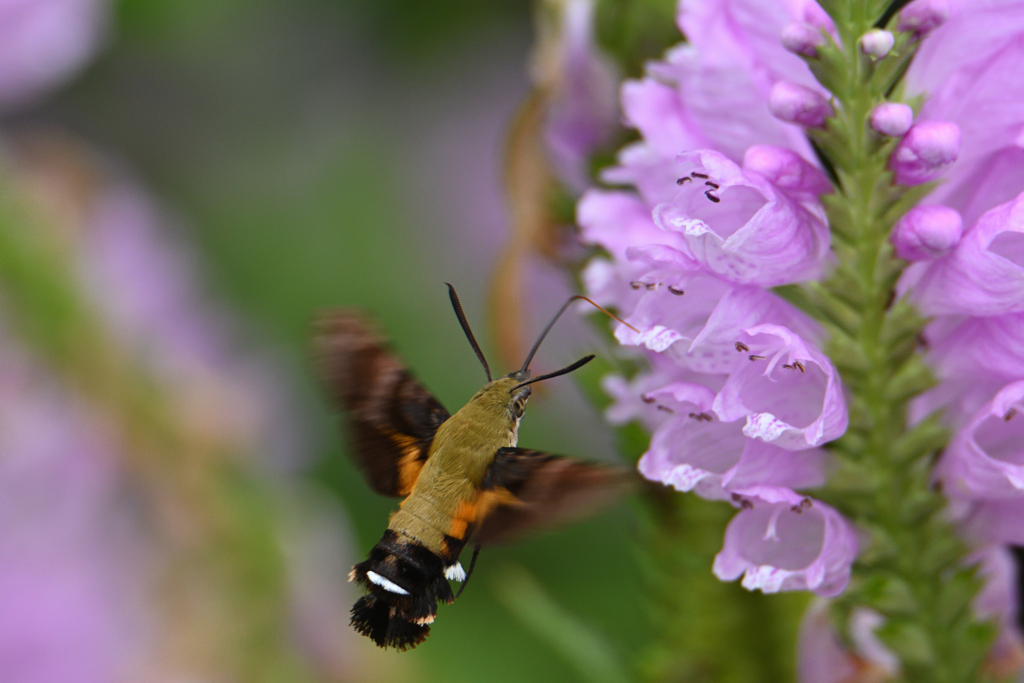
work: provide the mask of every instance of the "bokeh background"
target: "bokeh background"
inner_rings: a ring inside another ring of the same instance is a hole
[[[325,306],[360,306],[378,318],[407,362],[450,410],[463,405],[484,377],[450,310],[443,282],[455,284],[495,366],[495,342],[485,323],[486,287],[510,228],[501,172],[505,131],[530,88],[531,2],[520,0],[0,0],[0,40],[41,48],[27,57],[0,46],[0,106],[0,546],[0,680],[10,683],[116,681],[581,681],[580,657],[604,680],[621,680],[614,666],[599,663],[641,647],[647,636],[634,545],[637,521],[628,501],[590,521],[482,554],[470,587],[455,605],[442,608],[429,641],[411,653],[382,652],[348,630],[347,611],[355,596],[344,577],[378,539],[396,502],[372,495],[347,457],[334,417],[321,399],[307,356],[309,322]],[[519,441],[526,446],[595,459],[615,459],[613,437],[570,379],[556,381],[531,402]],[[532,336],[571,290],[572,281],[539,259],[528,265],[527,336]],[[578,322],[567,321],[544,347],[538,365],[551,370],[603,345]],[[604,635],[616,653],[587,638],[592,631]]]

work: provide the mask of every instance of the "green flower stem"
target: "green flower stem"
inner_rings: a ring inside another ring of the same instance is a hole
[[[917,45],[908,34],[901,34],[891,55],[877,62],[861,54],[857,41],[881,17],[889,2],[833,0],[822,3],[837,25],[838,43],[831,41],[807,62],[818,78],[833,93],[836,113],[824,129],[810,135],[835,172],[837,191],[824,199],[839,263],[827,281],[800,288],[784,288],[783,293],[821,321],[831,334],[827,351],[840,372],[849,396],[850,426],[846,435],[832,446],[840,465],[821,497],[855,521],[867,535],[849,588],[834,604],[835,621],[842,632],[854,607],[865,606],[882,614],[887,622],[875,633],[902,661],[902,678],[916,683],[976,681],[995,633],[993,625],[974,621],[969,604],[980,586],[973,569],[963,564],[967,549],[944,518],[943,498],[930,484],[932,462],[948,436],[935,418],[908,427],[907,402],[935,383],[915,342],[926,321],[903,299],[893,301],[895,284],[906,264],[896,258],[887,239],[895,221],[932,187],[903,188],[894,185],[886,164],[896,142],[873,133],[868,124],[869,113],[879,102],[899,100],[899,77]]]
[[[775,683],[794,679],[795,643],[800,617],[810,598],[805,592],[769,595],[747,591],[736,582],[722,583],[710,571],[715,554],[720,550],[725,528],[735,511],[728,505],[652,486],[645,496],[640,558],[643,574],[650,634],[647,646],[637,656],[638,680],[650,683],[685,681],[713,683]]]

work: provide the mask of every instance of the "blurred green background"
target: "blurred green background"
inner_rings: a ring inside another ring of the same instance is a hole
[[[40,104],[9,118],[12,130],[52,126],[71,132],[115,157],[181,219],[178,227],[200,255],[200,274],[209,294],[241,311],[257,346],[273,346],[289,360],[313,447],[304,475],[336,495],[353,525],[352,560],[361,559],[382,533],[395,502],[372,494],[350,462],[329,411],[318,395],[306,358],[309,320],[323,306],[361,306],[378,318],[410,365],[451,411],[464,404],[484,377],[452,314],[443,283],[455,283],[486,350],[493,348],[484,325],[484,295],[491,268],[508,234],[499,172],[504,131],[528,88],[527,59],[531,43],[530,4],[524,0],[174,0],[121,0],[107,45],[80,75]],[[428,641],[413,652],[379,655],[402,660],[398,669],[371,662],[357,680],[476,681],[579,681],[578,671],[508,608],[509,600],[528,607],[532,588],[518,571],[521,566],[556,604],[609,638],[625,656],[645,639],[633,545],[636,524],[626,503],[600,517],[511,547],[485,551],[465,596],[441,612]],[[610,434],[568,380],[562,380],[532,402],[520,436],[522,445],[589,458],[614,458]],[[531,309],[533,333],[568,293],[568,281],[538,265]],[[599,350],[569,323],[543,350],[545,368],[565,364],[583,350]]]

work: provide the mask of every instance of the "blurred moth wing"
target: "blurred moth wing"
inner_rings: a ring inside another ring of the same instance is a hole
[[[500,448],[484,480],[481,492],[481,505],[487,508],[474,537],[476,543],[488,545],[514,541],[528,534],[580,519],[595,513],[605,506],[612,503],[636,481],[634,473],[624,468],[585,462],[536,450],[512,447]]]
[[[450,415],[440,402],[417,381],[388,347],[386,341],[360,312],[352,310],[337,310],[325,313],[315,322],[312,343],[316,369],[334,405],[345,415],[356,461],[371,487],[384,496],[405,497],[410,493],[429,455],[430,447],[437,429]]]

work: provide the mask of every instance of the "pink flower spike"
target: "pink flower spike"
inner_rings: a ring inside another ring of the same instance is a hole
[[[871,112],[869,121],[872,128],[877,132],[890,137],[899,137],[907,133],[913,122],[913,110],[907,104],[886,102],[878,105]]]
[[[867,55],[876,59],[885,57],[891,50],[895,42],[893,34],[888,31],[878,29],[874,29],[862,35],[859,41],[859,46],[862,52]]]
[[[769,110],[772,115],[782,121],[810,127],[820,127],[824,125],[825,120],[833,114],[833,110],[827,99],[817,91],[810,88],[785,81],[781,81],[774,84],[769,94],[768,105]]]
[[[991,316],[1024,311],[1024,208],[1024,192],[1014,200],[988,211],[964,235],[953,251],[931,264],[912,289],[912,296],[926,315],[963,314],[975,316]]]
[[[1018,381],[1005,386],[993,399],[979,410],[965,427],[958,432],[946,450],[939,469],[946,488],[952,495],[990,499],[1024,497],[1024,381]]]
[[[851,566],[857,551],[857,540],[849,523],[833,508],[790,491],[775,490],[770,496],[737,495],[743,506],[728,525],[722,550],[716,556],[712,570],[720,580],[731,581],[741,576],[743,588],[770,593],[793,590],[810,590],[827,598],[840,594],[849,581]]]
[[[890,167],[894,172],[896,182],[903,185],[913,186],[936,180],[955,162],[959,154],[961,141],[960,128],[954,123],[942,121],[929,121],[913,125],[897,146],[890,159]]]
[[[716,275],[736,283],[772,286],[814,278],[820,275],[827,262],[829,238],[828,227],[819,211],[813,211],[781,191],[759,174],[746,172],[719,152],[704,150],[678,156],[679,177],[693,177],[702,182],[681,184],[673,201],[660,204],[654,208],[654,221],[663,230],[683,236],[693,258]]]
[[[716,397],[713,408],[719,418],[728,422],[745,418],[744,434],[752,438],[758,438],[788,450],[798,450],[816,446],[838,438],[846,431],[848,415],[838,375],[827,357],[788,328],[776,325],[760,325],[746,330],[744,342],[749,350],[748,361],[737,365]]]
[[[916,0],[905,7],[900,11],[897,23],[897,29],[901,31],[913,32],[919,37],[925,35],[946,22],[950,15],[948,4],[946,0]]]
[[[792,53],[812,57],[816,56],[818,47],[824,44],[825,40],[820,29],[802,22],[792,22],[783,27],[780,38],[785,49]]]
[[[957,211],[941,205],[925,205],[912,208],[894,226],[890,239],[899,257],[909,261],[935,259],[947,253],[959,243],[962,233],[962,219]]]

